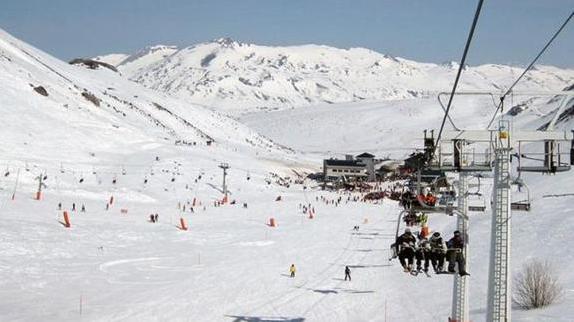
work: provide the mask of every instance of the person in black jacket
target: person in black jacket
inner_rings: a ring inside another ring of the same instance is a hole
[[[429,240],[430,248],[430,255],[431,263],[436,274],[437,273],[441,273],[443,270],[446,251],[446,246],[439,232],[434,232]]]
[[[345,268],[345,280],[346,282],[348,278],[349,281],[351,281],[351,277],[350,273],[351,273],[350,269],[347,265]]]
[[[416,239],[408,227],[403,234],[396,239],[395,245],[399,260],[405,272],[409,272],[412,270],[414,261],[415,251]],[[408,265],[406,264],[408,260]]]
[[[458,264],[458,271],[461,276],[470,275],[465,271],[465,266],[464,249],[465,243],[460,231],[454,231],[454,235],[447,243],[448,252],[447,250],[448,266],[448,273],[455,273],[455,264]]]

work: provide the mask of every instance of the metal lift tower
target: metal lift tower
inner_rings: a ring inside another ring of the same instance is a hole
[[[560,143],[568,143],[571,147],[569,152],[574,150],[573,133],[563,131],[553,131],[555,117],[548,127],[548,131],[511,131],[509,120],[501,120],[497,130],[461,130],[446,132],[436,146],[436,152],[430,162],[430,168],[459,172],[459,200],[457,212],[461,214],[456,228],[465,233],[465,242],[468,243],[467,200],[467,175],[474,173],[494,170],[493,210],[492,218],[487,318],[488,322],[510,321],[511,315],[511,280],[510,265],[511,225],[510,217],[511,211],[511,152],[517,147],[519,152],[523,143],[536,147],[543,143],[543,152],[534,154],[543,155],[542,165],[525,165],[520,161],[524,156],[523,152],[518,153],[518,171],[524,172],[555,173],[569,170],[574,158],[565,158],[560,149]],[[453,301],[451,321],[464,322],[468,321],[468,286],[466,277],[455,276],[453,291]],[[468,250],[465,244],[465,259],[468,263]],[[563,109],[559,108],[557,114]],[[530,160],[537,158],[526,158]]]

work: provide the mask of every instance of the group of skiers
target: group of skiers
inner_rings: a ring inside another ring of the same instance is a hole
[[[76,202],[72,203],[71,211],[72,209],[72,211],[76,211],[76,203],[74,203]],[[81,205],[81,210],[79,211],[83,212],[86,212],[86,208],[84,204]],[[58,210],[62,210],[63,208],[62,209],[62,204],[60,201],[58,204]]]
[[[344,275],[345,275],[344,280],[347,281],[351,281],[351,271],[349,267],[350,266],[345,266]],[[293,264],[292,263],[289,269],[290,277],[293,278],[295,277],[296,269],[295,265]]]
[[[431,264],[436,274],[449,273],[456,273],[455,266],[458,265],[458,274],[462,276],[470,275],[465,271],[464,245],[465,245],[464,239],[460,231],[454,231],[453,236],[445,243],[439,232],[435,232],[427,239],[425,236],[419,235],[418,242],[416,236],[411,232],[410,228],[406,228],[403,234],[398,237],[393,245],[394,249],[405,272],[415,273],[422,272],[428,273],[428,270]],[[444,271],[445,258],[448,263],[447,271]],[[416,259],[416,270],[414,266]]]

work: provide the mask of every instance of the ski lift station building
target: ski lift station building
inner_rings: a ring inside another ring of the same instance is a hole
[[[351,155],[346,156],[345,160],[331,159],[325,159],[323,163],[323,173],[326,181],[351,181],[359,179],[362,180],[366,179],[371,180],[375,180],[374,159],[374,155],[367,153],[362,153],[355,158]]]

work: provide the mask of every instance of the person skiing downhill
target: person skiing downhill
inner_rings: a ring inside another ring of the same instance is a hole
[[[290,267],[289,271],[290,273],[290,277],[292,278],[296,277],[295,276],[296,269],[294,264],[293,263]]]
[[[345,280],[346,282],[348,278],[349,281],[351,281],[351,277],[350,272],[351,274],[350,268],[347,266],[345,266]]]

